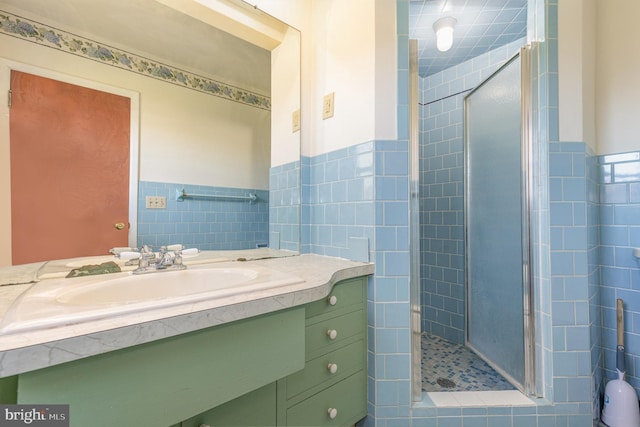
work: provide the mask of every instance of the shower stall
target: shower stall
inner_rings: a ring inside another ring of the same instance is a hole
[[[533,323],[529,318],[532,311],[531,300],[529,217],[529,184],[528,143],[523,134],[523,55],[519,53],[465,97],[465,257],[466,295],[466,342],[469,347],[521,390],[527,389],[527,361],[531,359]]]
[[[417,383],[424,385],[429,373],[420,369],[436,352],[424,349],[425,336],[456,345],[478,358],[519,390],[527,394],[535,394],[535,348],[531,237],[531,146],[532,124],[530,61],[530,48],[511,47],[513,54],[472,86],[443,97],[426,99],[435,92],[428,82],[420,82],[411,70],[411,91],[421,95],[411,110],[411,231],[413,238],[411,267],[413,332],[414,400],[420,400],[422,391],[447,391],[416,388]],[[409,44],[412,60],[416,47],[413,41]],[[439,378],[438,383],[447,387],[446,378]],[[439,365],[448,365],[444,359]]]

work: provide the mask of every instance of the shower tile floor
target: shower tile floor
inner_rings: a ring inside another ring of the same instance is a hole
[[[424,392],[446,392],[516,390],[516,388],[474,353],[463,345],[455,344],[433,335],[422,333],[422,388]]]

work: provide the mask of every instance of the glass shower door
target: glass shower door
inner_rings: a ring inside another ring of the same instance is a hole
[[[525,363],[523,259],[523,208],[521,114],[521,81],[520,54],[485,81],[465,98],[465,197],[467,304],[467,344],[497,370],[522,389],[525,382]]]

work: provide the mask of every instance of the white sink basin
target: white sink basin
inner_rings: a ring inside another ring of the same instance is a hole
[[[17,299],[7,313],[0,326],[0,334],[5,334],[78,323],[131,313],[138,313],[157,309],[218,299],[257,291],[302,283],[303,280],[295,276],[256,266],[246,267],[224,266],[194,266],[185,270],[157,272],[138,275],[134,275],[129,272],[69,279],[47,280],[36,283]]]
[[[66,287],[57,295],[56,300],[62,304],[81,305],[107,305],[141,303],[159,300],[174,300],[184,298],[191,300],[199,295],[209,295],[213,293],[229,295],[244,291],[242,284],[249,282],[258,277],[258,272],[252,269],[240,268],[209,268],[178,271],[169,271],[127,276],[81,286]]]

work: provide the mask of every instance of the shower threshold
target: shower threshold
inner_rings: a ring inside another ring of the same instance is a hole
[[[536,403],[517,390],[499,390],[495,391],[473,391],[451,392],[423,392],[423,402],[429,406],[442,407],[478,407],[501,406],[535,406]]]

